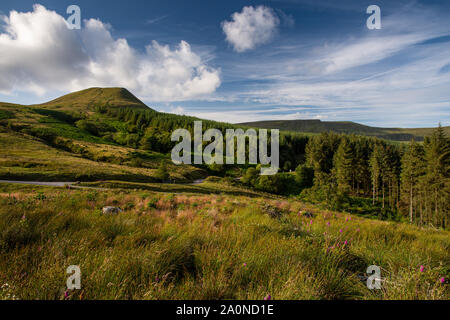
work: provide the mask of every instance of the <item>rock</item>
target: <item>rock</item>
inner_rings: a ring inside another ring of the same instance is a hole
[[[123,210],[117,207],[109,206],[107,206],[102,208],[102,214],[107,215],[117,215],[118,213],[123,212]]]
[[[305,217],[309,218],[313,218],[316,216],[311,212],[305,211],[301,214]]]
[[[272,218],[276,219],[277,218],[282,217],[280,216],[284,213],[279,208],[272,206],[268,204],[264,204],[262,208],[262,210]]]

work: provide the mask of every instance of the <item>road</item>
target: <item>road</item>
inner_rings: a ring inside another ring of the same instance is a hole
[[[91,189],[105,190],[107,188],[100,188],[84,186],[76,186],[77,182],[51,182],[29,181],[22,181],[4,180],[0,180],[0,183],[5,183],[20,184],[31,185],[46,186],[61,187],[70,186],[71,188],[86,189],[88,188]],[[206,180],[204,179],[199,179],[194,181],[189,185],[198,185],[204,182]]]
[[[5,183],[20,184],[33,185],[50,186],[63,187],[67,185],[69,185],[71,186],[75,184],[75,182],[42,182],[22,181],[16,181],[4,180],[0,180],[0,183]]]

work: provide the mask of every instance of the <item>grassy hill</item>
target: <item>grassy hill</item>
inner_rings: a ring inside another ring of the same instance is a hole
[[[145,182],[156,182],[155,173],[161,161],[165,162],[170,173],[170,179],[182,182],[187,182],[206,176],[203,170],[190,166],[175,166],[166,154],[129,146],[125,143],[117,143],[113,137],[126,139],[129,135],[122,122],[107,117],[98,111],[104,109],[128,109],[154,112],[127,90],[122,88],[92,88],[66,95],[46,103],[35,105],[20,105],[0,102],[0,179],[55,181],[72,181],[121,180]]]
[[[149,108],[141,101],[126,89],[124,88],[91,88],[68,94],[48,102],[42,104],[34,105],[36,107],[51,107],[66,110],[70,109],[75,110],[79,109],[84,110],[88,108],[101,107],[128,107],[147,110]]]
[[[418,141],[422,141],[425,136],[430,135],[434,128],[412,128],[408,129],[398,128],[388,128],[372,127],[348,121],[332,121],[310,120],[272,120],[270,121],[263,121],[242,123],[239,125],[243,125],[257,128],[276,129],[293,132],[316,133],[320,133],[330,131],[338,133],[353,134],[379,137],[384,139],[398,141],[408,141],[413,138]],[[450,127],[448,126],[443,129],[450,135]]]

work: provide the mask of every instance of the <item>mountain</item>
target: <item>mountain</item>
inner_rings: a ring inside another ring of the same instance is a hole
[[[330,131],[338,133],[353,134],[369,136],[373,136],[389,140],[400,141],[408,141],[413,138],[419,141],[423,140],[425,136],[430,135],[434,128],[390,128],[372,127],[349,121],[332,121],[310,120],[270,120],[268,121],[262,121],[241,123],[237,125],[259,128],[272,129],[278,129],[284,131],[311,133],[320,133]],[[450,135],[450,127],[443,127],[446,133]]]
[[[168,124],[167,117],[182,117],[157,112],[149,108],[125,88],[91,88],[65,95],[49,102],[32,105],[23,105],[0,102],[0,179],[41,181],[118,180],[147,182],[158,181],[157,169],[162,161],[166,163],[172,180],[187,182],[206,176],[203,170],[190,166],[174,166],[168,157],[166,149],[162,150],[160,140],[166,143],[170,142],[170,131],[160,126]],[[145,131],[151,122],[155,133]],[[142,145],[145,139],[146,145],[144,149]],[[136,125],[139,119],[140,126]]]
[[[145,104],[125,88],[90,88],[65,95],[51,101],[33,106],[38,107],[57,107],[63,109],[74,109],[78,110],[82,109],[98,107],[126,107],[146,110],[149,109]]]

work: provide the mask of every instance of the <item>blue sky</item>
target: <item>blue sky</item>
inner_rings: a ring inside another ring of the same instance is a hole
[[[325,121],[352,121],[382,127],[427,127],[450,123],[450,1],[332,1],[297,0],[263,1],[134,1],[38,1],[2,0],[0,7],[0,75],[0,100],[25,104],[43,102],[69,92],[93,86],[117,86],[126,87],[154,109],[233,123],[274,119],[321,119]],[[65,27],[63,19],[67,18],[66,8],[73,3],[81,8],[82,30],[70,30]],[[366,8],[373,3],[381,8],[382,30],[368,30]]]

